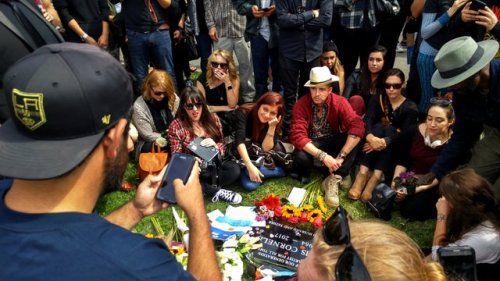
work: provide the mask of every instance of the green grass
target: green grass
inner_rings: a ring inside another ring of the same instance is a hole
[[[241,206],[253,206],[255,202],[265,197],[269,194],[274,194],[286,199],[293,186],[303,187],[302,183],[290,178],[286,177],[266,180],[263,185],[256,190],[251,192],[244,190],[241,186],[235,185],[233,189],[241,194],[243,198]],[[388,222],[395,227],[404,231],[422,248],[427,250],[431,248],[435,220],[430,220],[423,222],[410,221],[402,217],[396,209],[392,213],[392,219]],[[106,215],[120,206],[125,202],[133,198],[135,192],[126,192],[118,191],[103,196],[99,201],[96,208],[99,214]],[[347,198],[347,190],[340,190],[340,203],[349,213],[354,219],[374,217],[367,209],[363,203],[359,201],[353,201]],[[172,211],[168,208],[155,215],[159,220],[163,229],[167,232],[174,226]],[[135,231],[142,233],[155,233],[149,218],[144,218],[136,227]],[[207,212],[217,209],[224,212],[229,204],[218,202],[214,203],[208,198],[205,200]],[[131,162],[128,166],[124,178],[137,183],[135,176],[135,164]],[[314,174],[312,180],[313,184],[321,185],[320,175]]]

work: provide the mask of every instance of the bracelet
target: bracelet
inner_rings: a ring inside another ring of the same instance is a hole
[[[85,41],[88,37],[88,35],[89,34],[85,33],[84,34],[80,36],[80,39],[83,41],[81,42],[85,42]]]
[[[346,151],[341,151],[337,156],[337,158],[341,158],[341,159],[345,160],[345,159],[348,154],[349,153],[344,152]]]
[[[326,157],[328,154],[326,152],[322,151],[319,156],[319,159],[322,163],[323,161]]]
[[[446,216],[445,214],[437,214],[437,221],[445,221],[447,217]]]
[[[319,159],[321,154],[323,153],[323,151],[319,149],[318,149],[316,154],[315,157],[315,158]]]

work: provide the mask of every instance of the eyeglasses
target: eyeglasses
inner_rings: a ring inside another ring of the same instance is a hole
[[[185,109],[188,110],[193,110],[195,106],[198,110],[199,109],[203,107],[203,103],[201,102],[197,102],[195,103],[189,103],[184,105]]]
[[[322,232],[324,240],[328,245],[341,245],[345,243],[346,247],[337,260],[335,271],[336,276],[336,280],[348,280],[367,281],[371,281],[369,273],[361,258],[352,245],[350,239],[350,231],[348,223],[347,213],[343,207],[339,206],[333,215],[328,219],[323,228],[323,232]]]
[[[228,68],[228,64],[226,63],[211,62],[212,67],[215,68],[219,68],[219,67],[223,69],[224,69]]]
[[[152,90],[153,95],[158,96],[163,96],[161,95],[166,96],[168,93],[165,91],[155,91],[152,86],[150,86],[151,92]]]
[[[430,101],[429,101],[431,105],[448,106],[450,106],[452,104],[452,100],[450,100],[443,98],[442,98],[435,97],[431,98]]]
[[[385,87],[386,89],[390,89],[391,87],[395,89],[396,90],[398,90],[402,88],[402,83],[395,83],[393,84],[389,83],[385,83]]]

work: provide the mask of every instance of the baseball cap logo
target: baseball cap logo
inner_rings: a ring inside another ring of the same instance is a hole
[[[111,117],[111,115],[109,114],[104,116],[101,118],[102,123],[106,125],[109,125]]]
[[[27,128],[31,130],[35,130],[42,125],[47,122],[43,104],[43,93],[28,93],[14,88],[12,91],[12,97],[13,107],[14,113],[17,119]]]

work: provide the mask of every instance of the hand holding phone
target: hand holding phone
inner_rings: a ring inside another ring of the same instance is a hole
[[[476,265],[475,253],[474,249],[468,246],[446,246],[438,249],[439,262],[441,263],[445,271],[447,276],[452,280],[477,280]]]
[[[191,155],[180,153],[174,153],[165,173],[159,190],[157,194],[157,199],[173,204],[177,204],[176,193],[173,183],[174,179],[180,179],[185,185],[188,180],[194,165],[196,161],[194,157]]]
[[[271,9],[268,7],[264,8],[262,8],[261,11],[266,12],[267,12]]]
[[[487,4],[480,0],[472,0],[469,9],[477,11],[481,9],[485,9],[486,5]]]

